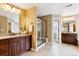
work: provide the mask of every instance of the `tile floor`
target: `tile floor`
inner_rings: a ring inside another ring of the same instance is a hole
[[[38,50],[37,52],[31,51],[28,52],[21,55],[22,56],[79,56],[79,47],[77,46],[66,44],[52,43],[54,44],[47,44],[43,47]]]

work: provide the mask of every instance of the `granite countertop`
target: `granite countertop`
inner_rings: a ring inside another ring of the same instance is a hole
[[[27,34],[25,35],[15,35],[9,36],[11,35],[6,36],[2,36],[1,35],[0,40],[5,39],[17,37],[26,36],[30,35],[31,34]]]

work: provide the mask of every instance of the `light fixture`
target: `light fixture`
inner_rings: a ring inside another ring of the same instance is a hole
[[[29,25],[29,33],[33,32],[32,31],[33,24],[31,22]]]
[[[4,7],[3,3],[0,3],[0,8],[4,8],[5,6]]]
[[[22,10],[18,9],[15,11],[19,14],[22,12],[20,11]]]
[[[16,8],[12,7],[12,12],[15,12],[16,10]]]
[[[75,17],[66,17],[65,19],[64,17],[62,21],[64,22],[68,22],[75,21],[74,18]]]
[[[0,3],[0,8],[4,9],[6,11],[14,12],[20,14],[21,12],[21,10],[20,9],[10,5],[4,3]]]
[[[11,6],[7,5],[5,5],[4,10],[11,10]]]

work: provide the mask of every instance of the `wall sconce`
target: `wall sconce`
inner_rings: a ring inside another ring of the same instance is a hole
[[[29,27],[29,32],[32,32],[32,24],[30,24]]]
[[[31,22],[28,27],[29,33],[32,34],[33,28],[33,24]]]

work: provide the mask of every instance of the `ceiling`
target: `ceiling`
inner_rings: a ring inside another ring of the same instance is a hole
[[[72,6],[68,7],[65,7],[70,4],[66,3],[14,3],[15,6],[25,9],[29,8],[27,7],[36,6],[37,8],[37,15],[40,16],[50,14],[57,14],[66,15],[75,14],[79,14],[79,4],[77,3],[72,3]]]

